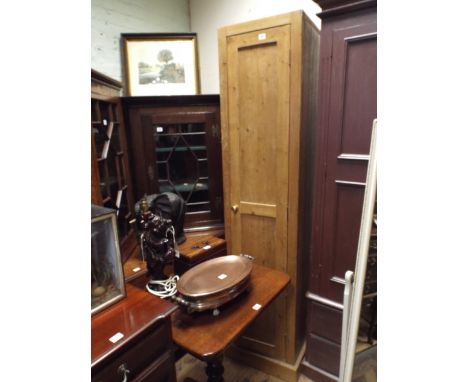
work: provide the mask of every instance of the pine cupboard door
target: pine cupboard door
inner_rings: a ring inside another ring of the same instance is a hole
[[[230,206],[227,230],[231,254],[248,254],[254,256],[257,263],[285,271],[287,263],[288,162],[290,103],[290,25],[284,25],[266,29],[227,37],[227,109],[228,141],[223,142],[224,168],[228,167],[228,175],[229,187],[226,192]],[[284,330],[285,300],[284,295],[252,325],[241,340],[242,345],[267,356],[284,357]]]

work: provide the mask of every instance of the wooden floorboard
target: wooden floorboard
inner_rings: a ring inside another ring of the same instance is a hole
[[[285,382],[276,377],[267,374],[254,368],[243,365],[225,356],[224,361],[224,380],[230,382]],[[373,346],[356,355],[356,363],[353,378],[353,382],[377,382],[377,363],[376,365],[377,350],[377,346]],[[176,363],[177,382],[206,382],[205,363],[188,354],[180,358]],[[314,382],[301,374],[297,382]]]

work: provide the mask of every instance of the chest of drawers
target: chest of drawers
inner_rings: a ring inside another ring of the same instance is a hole
[[[170,320],[169,316],[177,307],[127,283],[127,297],[110,308],[99,313],[92,318],[92,349],[91,372],[93,382],[115,382],[119,381],[131,382],[135,381],[142,382],[150,381],[157,382],[176,381]]]

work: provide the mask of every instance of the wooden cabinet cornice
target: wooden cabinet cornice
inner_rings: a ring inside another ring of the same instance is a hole
[[[219,94],[209,94],[207,95],[195,95],[197,96],[190,95],[168,96],[131,96],[121,97],[122,104],[125,108],[148,107],[177,106],[202,106],[208,103],[219,103]]]
[[[359,1],[349,0],[313,0],[322,8],[322,12],[317,14],[317,16],[323,19],[330,17],[335,16],[342,14],[347,14],[350,12],[360,10],[367,8],[375,8],[377,5],[377,0],[363,0]]]

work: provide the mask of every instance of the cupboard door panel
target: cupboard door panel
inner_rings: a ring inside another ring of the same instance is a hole
[[[336,30],[333,34],[333,47],[332,51],[333,61],[329,110],[329,127],[328,156],[336,160],[337,156],[344,154],[354,154],[369,155],[370,137],[373,120],[376,116],[377,66],[377,46],[376,23],[365,25],[360,25],[350,28]]]
[[[344,52],[346,63],[343,83],[344,87],[342,94],[343,98],[342,105],[342,140],[340,153],[369,154],[370,142],[369,136],[372,122],[376,115],[376,94],[377,90],[376,73],[377,62],[376,47],[376,35],[372,33],[349,38],[344,38],[345,43]]]
[[[228,37],[227,46],[228,72],[229,111],[228,116],[229,131],[230,201],[233,208],[231,212],[231,254],[247,253],[255,257],[257,262],[281,270],[286,270],[288,181],[290,72],[289,65],[290,37],[290,26],[286,25]],[[251,348],[266,354],[282,354],[284,346],[282,336],[274,335],[269,330],[250,330],[243,342],[251,342]],[[279,328],[275,322],[284,310],[284,302],[281,298],[262,320],[272,328]]]
[[[311,350],[307,352],[305,358],[307,362],[331,374],[338,375],[339,369],[340,345],[323,338],[310,333],[307,337],[307,347]],[[339,362],[336,362],[337,358]]]
[[[277,244],[275,248],[279,257],[284,252],[286,239],[286,224],[288,173],[289,99],[289,25],[270,29],[266,32],[253,32],[228,38],[228,61],[235,64],[228,67],[229,105],[230,161],[231,165],[230,198],[231,204],[239,206],[239,211],[231,215],[232,250],[234,254],[243,252],[242,220],[244,215],[274,219],[274,230],[264,230],[262,241],[270,241]],[[263,33],[267,37],[259,42],[258,36]]]
[[[342,313],[342,311],[311,300],[309,300],[307,312],[309,333],[318,335],[328,340],[337,344],[341,343]]]
[[[321,266],[319,289],[314,292],[332,300],[342,302],[343,286],[332,281],[333,276],[343,278],[346,270],[354,270],[363,200],[372,122],[376,115],[376,88],[377,84],[376,69],[376,50],[377,46],[376,23],[333,30],[332,47],[333,64],[331,70],[330,97],[328,115],[326,166],[324,209],[322,227],[322,247],[319,252]]]
[[[238,344],[245,348],[269,357],[281,357],[284,347],[284,335],[280,334],[284,332],[283,322],[285,313],[286,302],[284,296],[280,296],[274,301],[272,305],[265,310],[249,327],[238,341]]]
[[[276,232],[276,223],[274,218],[246,214],[242,216],[241,226],[242,238],[242,253],[255,255],[255,262],[262,265],[275,268],[282,264],[277,264],[276,257],[270,256],[275,250],[275,243],[270,237],[272,232]]]

